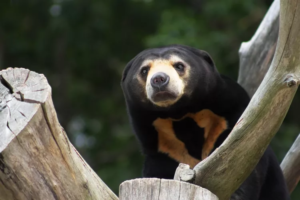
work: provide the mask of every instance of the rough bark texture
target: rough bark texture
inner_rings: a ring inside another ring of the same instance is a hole
[[[120,200],[219,200],[216,196],[206,189],[192,184],[187,183],[174,180],[170,180],[151,178],[137,179],[123,182],[120,186]]]
[[[288,187],[290,192],[292,192],[298,183],[300,179],[300,136],[299,134],[297,138],[295,141],[289,151],[286,155],[281,164],[281,167],[282,169],[287,182]]]
[[[252,38],[249,42],[242,43],[241,47],[239,51],[240,57],[240,67],[238,81],[246,90],[250,96],[253,96],[258,87],[263,79],[263,78],[268,70],[275,52],[275,49],[277,41],[279,26],[279,18],[280,2],[279,0],[275,0],[269,10],[254,36]],[[298,146],[300,152],[300,145],[296,145],[299,138],[295,142],[293,146],[287,154],[285,159],[282,161],[281,166],[288,184],[289,191],[292,192],[299,181],[300,177],[300,168],[300,154],[295,153]]]
[[[250,41],[242,43],[239,51],[240,59],[240,64],[238,80],[239,84],[242,85],[249,95],[252,96],[255,92],[262,81],[265,75],[268,70],[273,58],[275,52],[278,35],[279,25],[279,18],[280,2],[279,0],[275,0],[263,20],[258,29]]]
[[[299,35],[300,29],[300,0],[291,0],[287,1],[281,0],[279,39],[276,50],[275,55],[270,68],[247,108],[241,117],[228,138],[212,155],[197,165],[194,169],[196,173],[195,183],[210,190],[222,200],[227,200],[246,178],[254,168],[274,135],[280,126],[285,116],[298,87],[299,81],[297,77],[300,77],[300,39]]]
[[[117,200],[118,199],[112,192],[93,171],[83,159],[69,141],[66,134],[58,122],[56,114],[51,97],[51,89],[44,76],[25,69],[16,68],[14,69],[10,68],[0,72],[1,83],[0,84],[0,182],[0,199],[6,200],[53,199],[68,199],[72,200],[93,199]]]

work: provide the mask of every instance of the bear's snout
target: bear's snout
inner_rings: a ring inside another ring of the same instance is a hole
[[[151,79],[151,86],[154,88],[161,88],[165,86],[169,83],[170,77],[166,74],[162,72],[157,72],[159,73],[154,74]]]

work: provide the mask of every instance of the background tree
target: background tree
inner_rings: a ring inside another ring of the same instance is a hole
[[[0,68],[15,67],[21,66],[40,73],[44,73],[53,89],[54,104],[58,113],[61,124],[66,128],[70,138],[76,147],[93,168],[109,186],[117,192],[119,184],[125,180],[141,176],[142,157],[138,145],[130,128],[125,109],[125,105],[119,83],[123,67],[132,57],[145,48],[175,43],[189,45],[206,50],[212,55],[220,72],[236,79],[238,67],[238,52],[241,42],[249,40],[272,2],[271,0],[258,1],[258,0],[245,1],[223,0],[225,1],[175,0],[158,1],[152,0],[90,0],[86,1],[74,0],[57,0],[42,2],[35,0],[29,0],[25,2],[18,0],[0,2]],[[280,131],[272,142],[272,146],[281,161],[299,132],[298,113],[300,109],[299,92],[295,98],[287,117]],[[293,194],[292,199],[299,199],[300,193],[296,188]]]

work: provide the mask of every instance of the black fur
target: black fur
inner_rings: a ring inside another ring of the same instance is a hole
[[[211,58],[206,52],[190,47],[178,45],[174,45],[165,47],[146,50],[140,53],[128,63],[124,71],[122,81],[122,87],[126,101],[128,112],[133,129],[140,142],[145,158],[143,173],[144,177],[172,178],[179,163],[163,153],[158,152],[158,135],[152,124],[155,119],[159,118],[163,118],[181,119],[186,113],[195,113],[204,109],[209,109],[217,115],[225,118],[227,122],[228,128],[219,137],[215,144],[215,149],[225,140],[249,102],[249,98],[243,88],[234,81],[218,73]],[[168,58],[170,54],[174,54],[178,56],[191,66],[191,71],[187,86],[190,92],[189,95],[184,95],[173,105],[165,108],[156,106],[145,98],[145,88],[139,83],[135,77],[142,62],[146,59],[153,58]],[[248,200],[287,200],[289,197],[287,189],[281,170],[272,150],[268,148],[253,172],[237,191],[233,195],[231,199]],[[204,142],[203,129],[198,126],[192,119],[187,118],[173,123],[173,127],[176,133],[176,137],[184,143],[190,155],[200,160],[202,146]]]

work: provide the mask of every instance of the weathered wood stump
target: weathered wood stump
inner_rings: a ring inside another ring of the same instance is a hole
[[[46,79],[43,75],[25,69],[17,68],[14,69],[10,68],[0,72],[0,77],[1,81],[0,86],[0,200],[7,200],[40,199],[55,200],[59,199],[82,200],[92,199],[97,200],[114,200],[118,199],[82,158],[69,141],[67,136],[58,121],[51,97],[51,89]]]
[[[131,180],[123,182],[120,186],[120,200],[218,200],[217,196],[211,193],[211,192],[204,188],[191,184],[174,180],[170,180],[151,178],[145,178],[143,179],[139,179]]]

